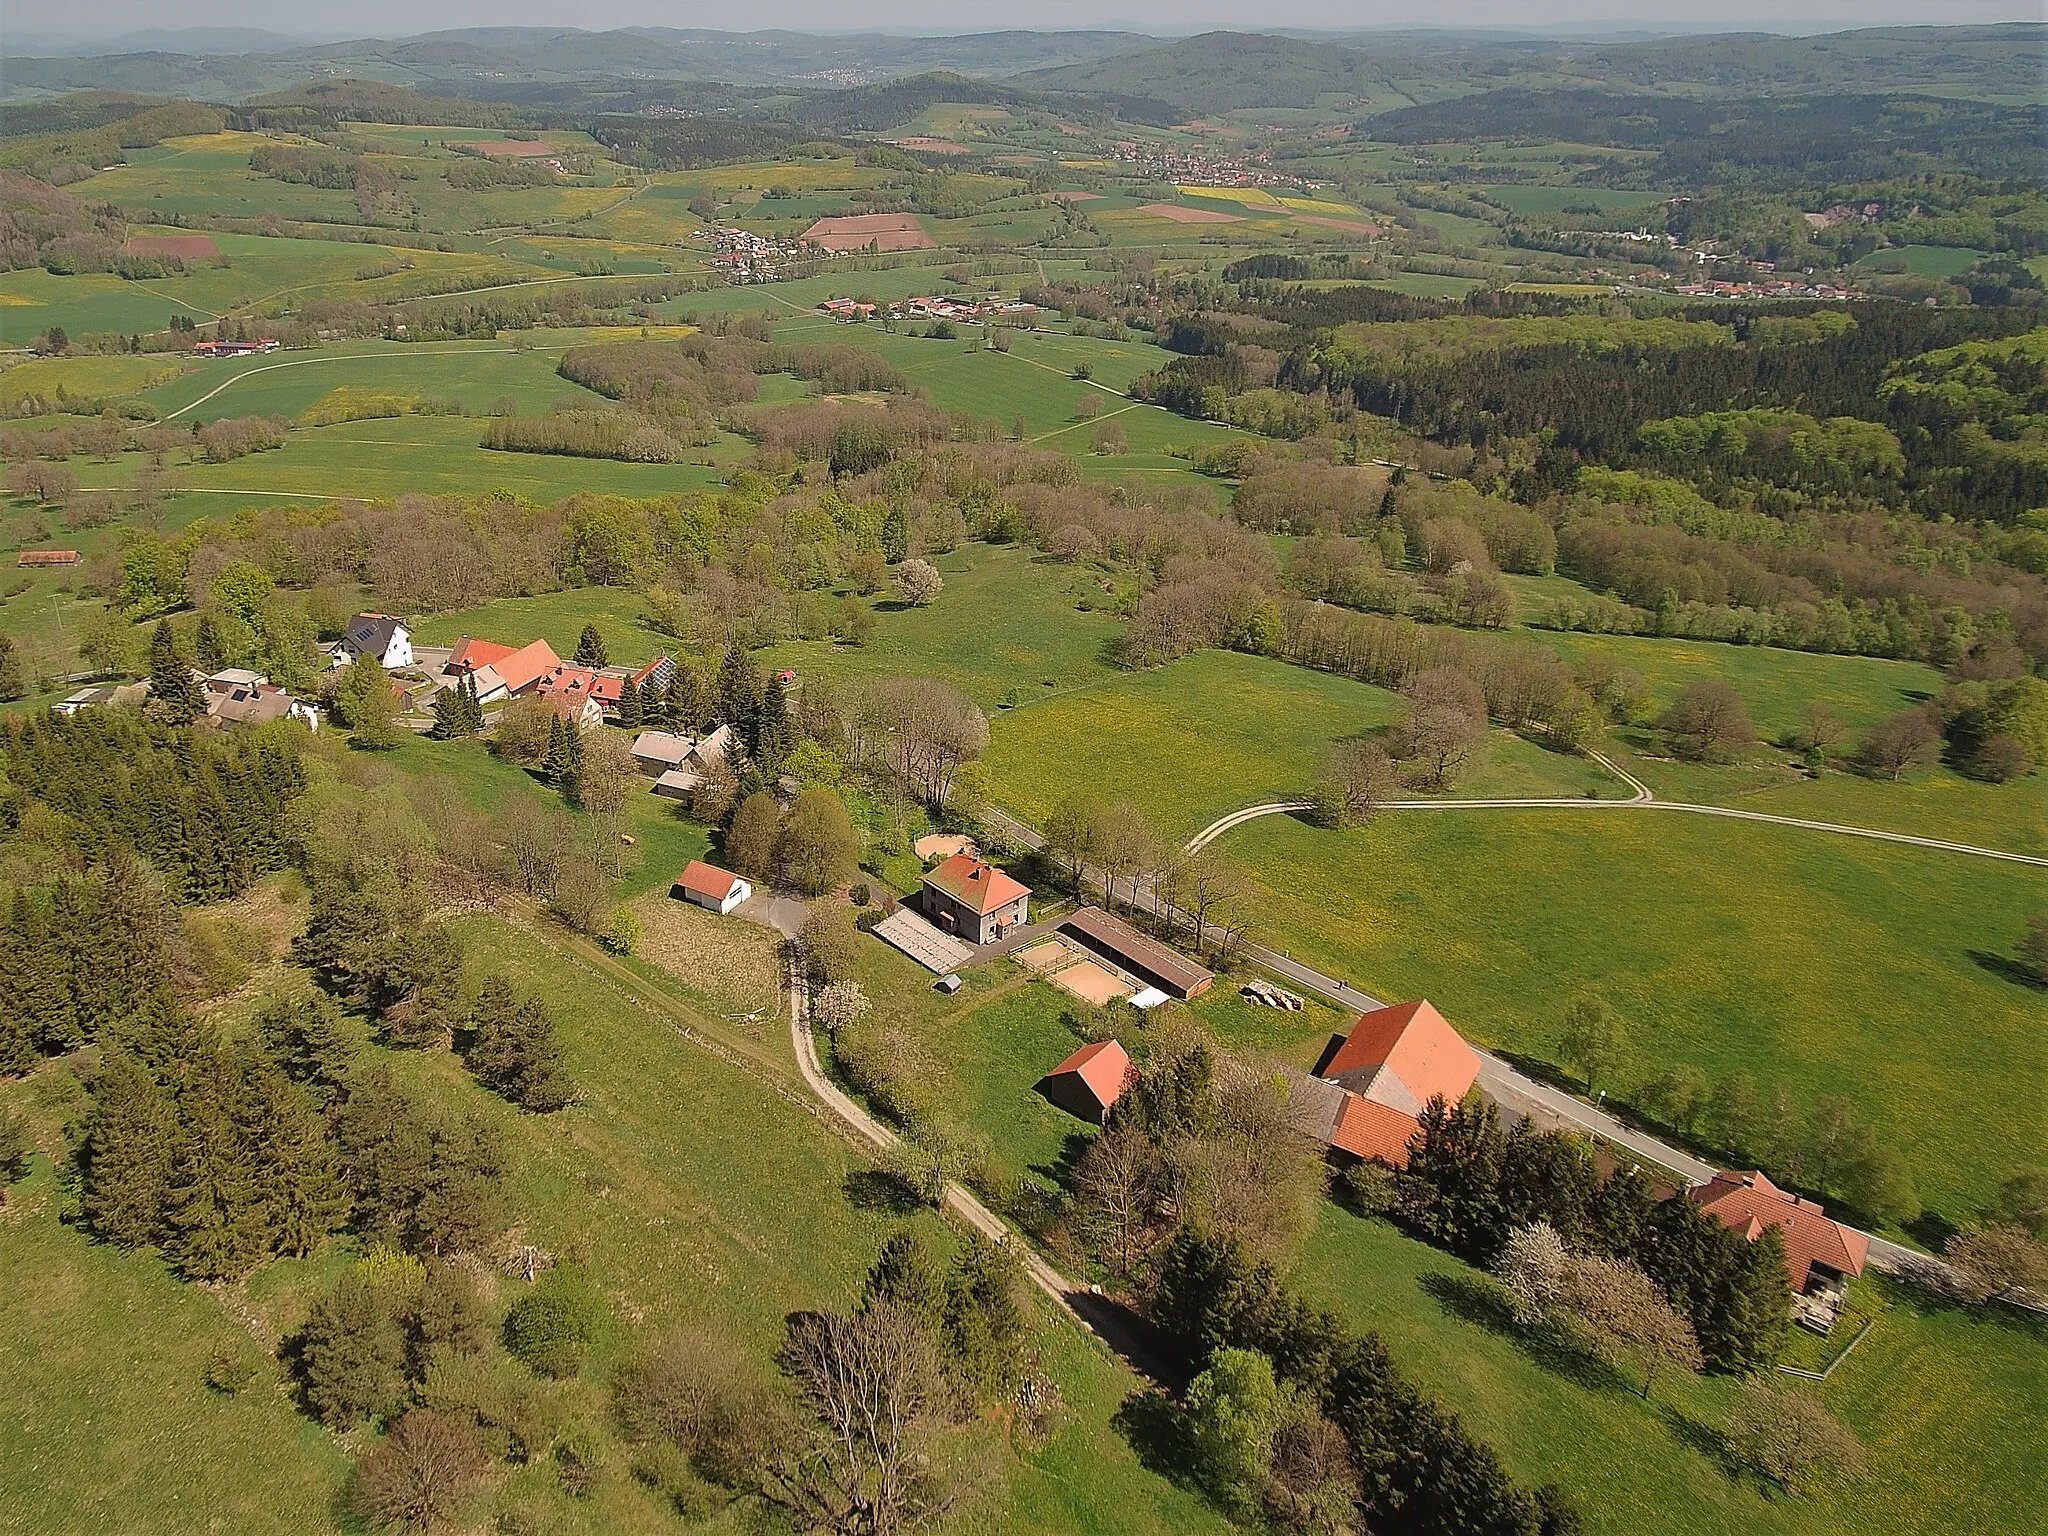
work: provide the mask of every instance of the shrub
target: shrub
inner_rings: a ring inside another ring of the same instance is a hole
[[[393,1426],[391,1433],[359,1461],[346,1498],[351,1509],[374,1523],[422,1532],[456,1517],[488,1466],[471,1428],[456,1419],[425,1409],[411,1410]]]
[[[577,1375],[608,1320],[609,1306],[588,1277],[577,1267],[562,1265],[546,1272],[512,1307],[505,1324],[506,1345],[515,1356],[540,1373],[560,1379]]]

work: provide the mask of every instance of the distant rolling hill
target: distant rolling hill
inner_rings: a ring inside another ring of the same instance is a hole
[[[1215,114],[1249,107],[1310,106],[1327,97],[1335,105],[1386,97],[1394,89],[1386,68],[1368,53],[1328,43],[1257,34],[1215,32],[1094,61],[1032,71],[1018,77],[1015,83],[1037,89],[1158,99],[1183,106],[1191,115]]]

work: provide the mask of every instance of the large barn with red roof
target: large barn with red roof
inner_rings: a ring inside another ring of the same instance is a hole
[[[1433,1097],[1455,1104],[1470,1090],[1479,1072],[1480,1058],[1426,999],[1376,1009],[1360,1016],[1346,1036],[1331,1043],[1311,1082],[1311,1108],[1323,1140],[1334,1150],[1355,1159],[1379,1161],[1397,1169],[1407,1166],[1409,1140],[1419,1128],[1419,1116]]]

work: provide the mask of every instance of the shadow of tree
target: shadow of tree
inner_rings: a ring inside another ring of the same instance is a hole
[[[1978,967],[2003,980],[2031,991],[2048,992],[2048,984],[2024,964],[2008,956],[1980,950],[1973,949],[1965,952]]]
[[[1636,1380],[1583,1347],[1555,1326],[1525,1326],[1516,1319],[1504,1289],[1485,1276],[1432,1271],[1421,1276],[1420,1286],[1450,1315],[1508,1340],[1542,1370],[1590,1391],[1615,1390],[1638,1396]]]
[[[884,1169],[864,1168],[849,1171],[842,1182],[843,1195],[855,1209],[903,1217],[912,1215],[926,1207],[915,1191],[900,1178]]]
[[[1135,1392],[1125,1399],[1112,1419],[1112,1426],[1130,1444],[1144,1467],[1186,1491],[1205,1492],[1185,1419],[1177,1404],[1162,1390],[1155,1387]]]

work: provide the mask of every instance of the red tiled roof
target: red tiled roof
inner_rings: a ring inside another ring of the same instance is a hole
[[[1397,1170],[1407,1167],[1409,1138],[1420,1128],[1416,1117],[1353,1093],[1346,1093],[1329,1138],[1331,1145],[1360,1158],[1378,1160]]]
[[[971,853],[962,852],[954,855],[924,875],[924,883],[957,900],[979,915],[1002,907],[1030,894],[1029,888]]]
[[[733,886],[741,877],[731,872],[699,860],[692,860],[684,869],[674,883],[687,891],[721,902],[729,895]]]
[[[45,550],[24,550],[19,553],[17,567],[70,565],[80,563],[80,553],[76,550],[49,549]]]
[[[493,665],[515,654],[518,648],[495,642],[465,636],[460,638],[450,657],[447,669],[459,672],[468,672],[487,665]]]
[[[1760,1171],[1718,1171],[1713,1180],[1692,1190],[1689,1195],[1701,1208],[1754,1242],[1768,1225],[1779,1227],[1793,1289],[1802,1291],[1808,1283],[1810,1267],[1817,1262],[1849,1276],[1861,1274],[1868,1252],[1868,1237],[1827,1218],[1822,1206],[1779,1189]]]
[[[1363,1013],[1346,1038],[1317,1072],[1320,1076],[1364,1088],[1382,1067],[1388,1070],[1412,1096],[1418,1109],[1439,1094],[1448,1104],[1460,1101],[1478,1075],[1479,1057],[1427,1000],[1420,999]]]
[[[1133,1076],[1130,1059],[1119,1042],[1111,1039],[1082,1046],[1056,1067],[1048,1076],[1056,1078],[1070,1074],[1084,1083],[1104,1113],[1115,1103]]]
[[[510,693],[517,694],[560,669],[563,664],[545,640],[538,639],[490,663],[494,668]]]
[[[544,696],[578,701],[586,697],[595,698],[603,705],[616,705],[625,679],[597,672],[593,669],[569,664],[563,666],[541,682],[540,691]]]

